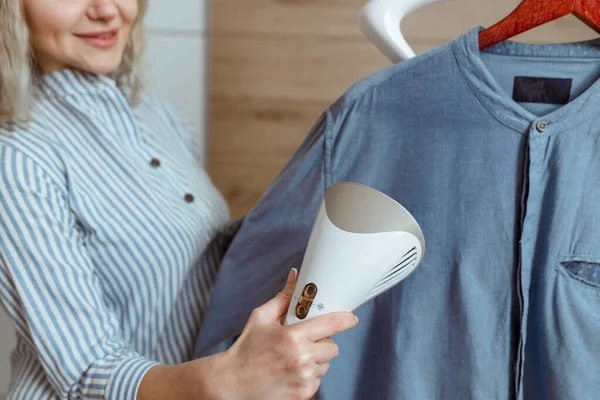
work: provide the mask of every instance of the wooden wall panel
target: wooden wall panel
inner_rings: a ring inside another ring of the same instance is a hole
[[[233,217],[242,216],[252,207],[293,153],[323,109],[340,96],[351,84],[391,64],[362,36],[357,21],[359,12],[366,0],[212,0],[211,41],[209,169],[215,183],[229,201]],[[506,0],[455,0],[433,5],[415,12],[405,20],[403,30],[417,52],[422,52],[452,40],[474,26],[492,24],[510,12],[518,2]],[[534,42],[562,42],[594,37],[594,33],[574,18],[569,17],[537,29],[516,39]]]

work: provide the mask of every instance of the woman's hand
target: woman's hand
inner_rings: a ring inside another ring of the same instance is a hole
[[[339,351],[337,346],[329,337],[355,327],[359,320],[352,313],[334,313],[288,326],[282,326],[281,320],[286,313],[296,284],[297,272],[291,270],[285,289],[269,302],[254,310],[241,336],[229,350],[219,354],[178,365],[158,365],[151,368],[144,376],[137,394],[137,400],[171,399],[234,400],[308,400],[315,394],[321,382],[321,378],[329,369],[329,361],[335,358]]]
[[[329,337],[352,328],[358,323],[358,319],[351,313],[335,313],[319,317],[288,326],[282,326],[280,321],[287,311],[296,284],[297,272],[292,269],[285,288],[274,299],[254,310],[241,336],[229,350],[214,357],[212,369],[212,384],[217,398],[228,400],[293,400],[305,400],[311,398],[316,392],[321,382],[321,378],[328,370],[330,361],[338,355],[338,347]]]

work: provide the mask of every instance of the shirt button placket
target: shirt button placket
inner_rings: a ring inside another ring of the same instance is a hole
[[[193,195],[189,193],[184,196],[184,200],[188,203],[190,203],[194,202],[195,199]]]
[[[185,202],[189,204],[194,203],[195,199],[194,195],[190,193],[186,193],[183,198]],[[161,165],[161,161],[157,158],[152,158],[150,161],[150,166],[156,169],[160,167]]]
[[[529,158],[527,178],[523,181],[528,194],[525,201],[520,244],[521,249],[520,254],[519,280],[522,310],[517,375],[516,389],[517,399],[523,399],[523,378],[525,373],[528,321],[530,301],[529,297],[532,278],[536,244],[541,215],[541,207],[544,190],[544,182],[543,177],[545,168],[544,163],[544,156],[549,138],[547,134],[551,124],[543,119],[532,124],[528,148]]]

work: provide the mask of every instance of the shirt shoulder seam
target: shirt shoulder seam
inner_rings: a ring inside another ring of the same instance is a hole
[[[352,107],[352,106],[363,98],[387,83],[389,80],[394,78],[401,74],[404,74],[419,66],[426,61],[439,56],[443,55],[445,51],[453,51],[446,49],[454,43],[452,42],[431,50],[429,53],[421,55],[420,59],[408,66],[404,64],[402,64],[410,61],[405,61],[394,65],[388,68],[396,68],[398,69],[390,73],[390,75],[379,81],[371,84],[357,93],[351,93],[353,89],[358,83],[350,87],[340,99],[344,98],[349,101],[336,113],[331,112],[332,119],[336,119],[345,113],[347,109]],[[381,73],[386,70],[382,70],[378,72]],[[328,108],[331,109],[333,105]]]
[[[9,148],[16,153],[22,155],[25,159],[29,160],[38,168],[42,171],[44,175],[44,179],[50,183],[60,188],[64,187],[64,184],[56,181],[52,176],[48,169],[25,152],[13,144],[5,142],[0,144],[0,146],[4,146]]]

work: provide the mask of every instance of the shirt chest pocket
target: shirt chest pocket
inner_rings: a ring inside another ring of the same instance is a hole
[[[577,399],[596,399],[600,390],[600,382],[597,377],[600,370],[600,334],[600,258],[590,253],[574,253],[558,255],[552,272],[540,278],[531,294],[530,318],[528,322],[527,361],[524,374],[525,398],[542,398],[550,400]]]
[[[553,304],[552,309],[547,311],[552,313],[552,318],[564,322],[569,320],[574,330],[588,330],[592,332],[600,332],[600,256],[591,255],[583,253],[574,253],[560,256],[555,264],[556,272],[552,287],[547,294],[549,303]],[[600,346],[600,339],[597,344]],[[600,337],[595,334],[594,337]]]
[[[600,296],[600,257],[596,257],[573,255],[568,256],[561,256],[556,266],[557,271],[566,278],[573,281],[573,283],[580,285],[584,288],[588,289],[597,290]]]

